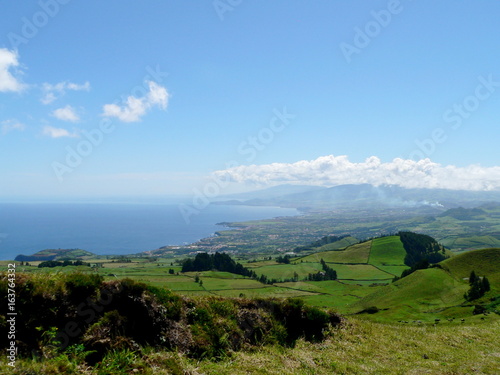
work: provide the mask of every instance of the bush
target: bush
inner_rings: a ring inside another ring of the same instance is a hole
[[[67,274],[65,281],[66,287],[70,300],[75,302],[79,301],[83,301],[90,297],[95,297],[99,288],[103,281],[103,277],[97,274],[92,273],[92,274],[77,272]]]

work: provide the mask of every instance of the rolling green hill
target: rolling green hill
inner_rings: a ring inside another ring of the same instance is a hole
[[[444,318],[461,317],[465,315],[471,315],[475,304],[484,304],[492,298],[498,298],[497,294],[500,290],[500,249],[485,249],[464,253],[444,261],[437,267],[417,271],[406,277],[388,286],[381,288],[352,305],[353,310],[361,311],[374,306],[383,311],[379,316],[381,320],[427,320],[431,317]],[[469,289],[468,277],[473,269],[480,276],[487,276],[490,281],[492,290],[487,294],[485,299],[470,303],[465,300],[464,295]]]
[[[495,248],[491,249],[484,249],[466,252],[451,258],[441,263],[441,267],[458,279],[468,278],[473,269],[479,276],[487,276],[491,283],[493,288],[497,288],[500,293],[500,248]]]
[[[366,264],[368,261],[372,241],[368,241],[361,243],[352,245],[341,251],[335,250],[319,251],[310,255],[294,260],[294,263],[305,262],[320,262],[321,258],[325,260],[325,262],[340,263],[362,263]]]
[[[405,250],[399,236],[388,236],[390,237],[385,237],[374,239],[372,245],[369,259],[369,263],[375,265],[404,266],[404,261],[406,254]]]

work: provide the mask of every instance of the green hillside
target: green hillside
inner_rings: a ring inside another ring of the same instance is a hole
[[[457,280],[445,271],[438,268],[431,268],[433,269],[420,270],[392,284],[380,289],[374,293],[364,298],[352,306],[353,311],[360,311],[374,306],[383,311],[382,320],[427,320],[441,317],[441,311],[447,307],[460,305],[464,300],[463,296],[469,287],[467,283]]]
[[[441,263],[441,266],[447,271],[455,277],[460,279],[467,278],[473,270],[480,276],[487,276],[492,284],[492,287],[496,287],[500,293],[500,248],[495,248],[493,249],[485,249],[470,251],[456,256]]]
[[[320,251],[296,260],[294,260],[294,263],[307,262],[319,262],[323,258],[325,262],[338,263],[368,263],[368,259],[370,254],[371,242],[373,241],[367,241],[359,244],[352,245],[343,250]]]
[[[352,305],[352,311],[361,311],[374,306],[383,311],[375,318],[383,321],[400,320],[427,320],[437,318],[443,318],[460,317],[466,315],[471,315],[475,304],[489,304],[492,298],[498,298],[497,294],[500,290],[500,249],[486,249],[467,252],[444,261],[437,267],[417,271],[385,287],[381,288]],[[472,269],[480,276],[487,276],[490,281],[492,290],[487,294],[485,299],[469,302],[465,300],[464,295],[470,288],[468,278]]]
[[[388,236],[390,237],[385,237],[374,239],[372,245],[369,259],[369,263],[375,265],[404,266],[404,261],[406,254],[405,250],[399,236]]]

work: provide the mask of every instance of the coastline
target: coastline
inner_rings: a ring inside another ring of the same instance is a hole
[[[20,255],[31,255],[46,249],[82,249],[100,256],[132,255],[156,251],[170,246],[187,247],[211,238],[221,231],[220,225],[224,224],[228,228],[239,222],[269,219],[279,217],[297,216],[301,214],[300,210],[277,207],[267,207],[216,205],[210,206],[188,225],[180,221],[177,205],[128,204],[67,204],[55,203],[0,204],[0,249],[2,260],[11,260]],[[7,205],[9,210],[4,210]]]

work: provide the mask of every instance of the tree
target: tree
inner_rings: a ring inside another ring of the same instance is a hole
[[[487,292],[491,290],[489,281],[486,276],[484,278],[483,276],[482,283],[482,288],[484,292]]]
[[[485,277],[481,278],[476,276],[473,270],[470,279],[474,279],[469,290],[464,296],[466,300],[471,301],[483,297],[486,292],[490,290],[490,285],[489,280]]]
[[[477,277],[474,270],[472,270],[469,277],[469,285],[473,285],[477,279]]]

